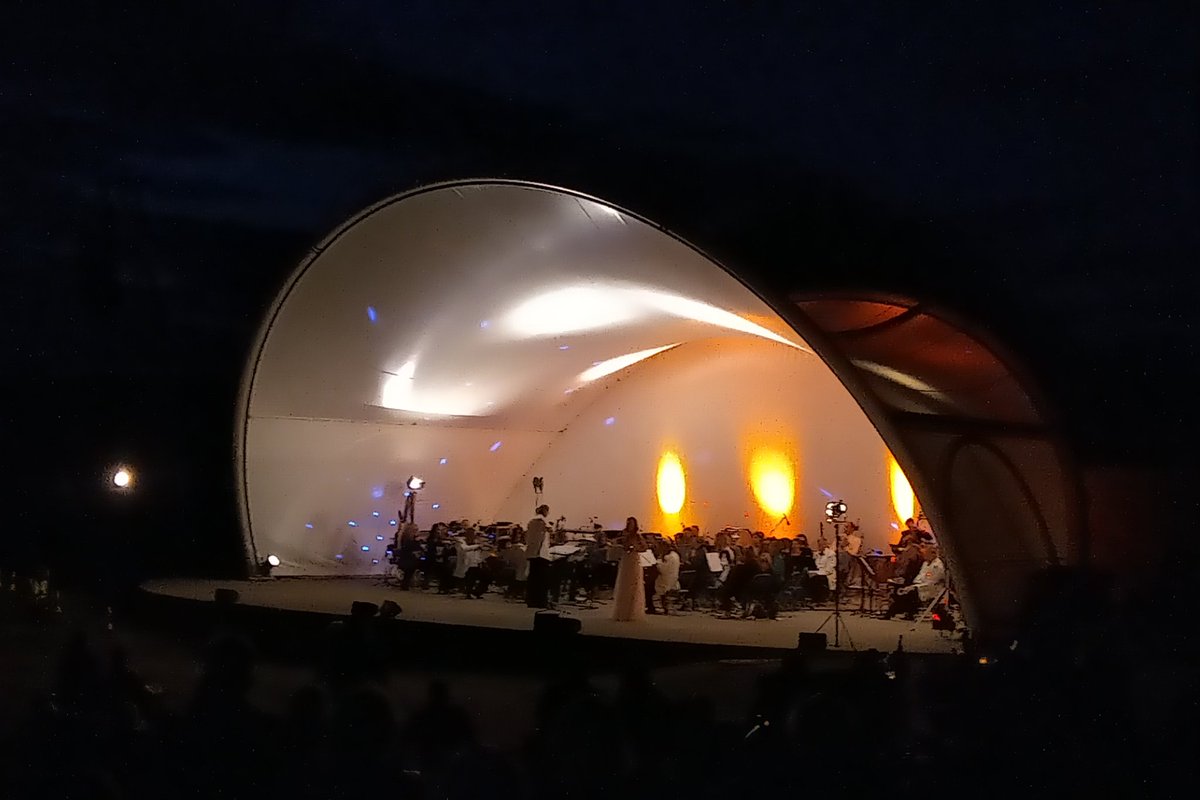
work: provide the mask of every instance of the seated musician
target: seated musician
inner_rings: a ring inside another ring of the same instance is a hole
[[[817,551],[815,557],[815,573],[825,578],[830,591],[837,591],[838,570],[837,555],[833,544],[822,537],[818,541]]]
[[[680,569],[680,556],[674,544],[668,541],[661,546],[663,551],[658,560],[658,572],[655,582],[655,593],[660,600],[664,614],[669,614],[669,601],[671,597],[676,597],[680,589],[679,577]]]
[[[759,573],[760,568],[759,559],[752,548],[747,547],[743,549],[740,560],[729,569],[728,575],[722,584],[718,593],[718,598],[723,612],[727,618],[732,614],[733,603],[735,599],[744,604],[747,590],[754,577]]]
[[[897,553],[894,571],[894,576],[889,582],[903,586],[911,585],[920,569],[924,559],[920,548],[922,541],[921,532],[915,528],[915,523],[911,519],[906,521],[907,528],[902,534],[900,542],[892,546],[893,551]]]
[[[490,578],[482,568],[486,555],[483,546],[478,542],[474,528],[466,527],[461,535],[455,539],[454,545],[457,558],[454,573],[454,577],[458,586],[469,598],[480,599],[490,583]]]
[[[946,585],[946,573],[937,546],[926,544],[917,546],[922,558],[922,564],[918,572],[910,584],[896,587],[890,605],[885,617],[890,619],[898,614],[904,614],[906,618],[911,620],[922,607],[931,603],[938,597]]]

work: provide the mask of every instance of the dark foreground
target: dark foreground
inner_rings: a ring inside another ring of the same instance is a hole
[[[1194,676],[1187,663],[1141,656],[1133,648],[1137,632],[1092,630],[1082,618],[1074,629],[1031,634],[1000,656],[917,657],[902,653],[825,656],[794,654],[781,661],[682,663],[630,651],[595,661],[563,641],[532,642],[521,652],[497,652],[490,642],[409,636],[401,645],[383,635],[378,618],[311,629],[281,629],[266,620],[155,618],[121,606],[112,618],[83,599],[65,601],[63,612],[34,619],[6,597],[0,653],[3,797],[19,798],[102,797],[547,797],[737,797],[764,790],[906,797],[953,791],[994,797],[1016,790],[1027,796],[1103,791],[1104,795],[1171,795],[1187,786],[1196,739]]]

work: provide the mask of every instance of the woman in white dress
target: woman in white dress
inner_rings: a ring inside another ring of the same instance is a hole
[[[645,589],[643,568],[641,562],[641,552],[646,548],[636,518],[628,517],[621,541],[623,552],[619,565],[614,590],[614,606],[613,619],[617,621],[632,621],[645,618]]]

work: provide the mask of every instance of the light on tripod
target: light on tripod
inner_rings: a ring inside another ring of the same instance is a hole
[[[259,576],[264,578],[269,577],[273,568],[278,567],[281,563],[280,558],[274,554],[268,554],[264,560],[259,564],[258,571]]]
[[[827,502],[825,509],[826,516],[831,520],[846,516],[848,509],[847,504],[841,500]]]
[[[422,489],[425,484],[425,480],[416,476],[410,476],[406,483],[407,488],[413,491],[418,491]]]

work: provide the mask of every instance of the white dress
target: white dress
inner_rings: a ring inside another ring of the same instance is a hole
[[[633,547],[626,547],[620,560],[614,590],[614,604],[613,619],[617,621],[631,621],[643,619],[645,615],[645,593],[644,574],[639,551]]]

